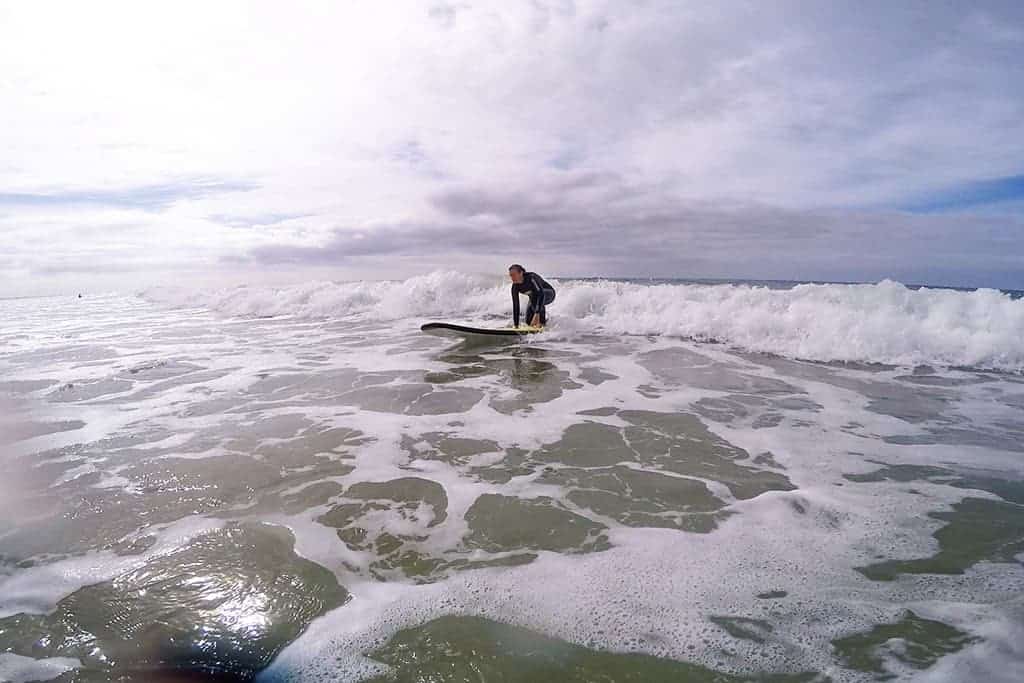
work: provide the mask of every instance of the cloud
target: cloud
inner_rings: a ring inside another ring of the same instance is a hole
[[[560,275],[655,276],[717,277],[730,270],[743,272],[746,277],[770,279],[867,280],[895,277],[908,281],[961,285],[984,279],[983,284],[1010,286],[1024,275],[1024,267],[1017,254],[1024,252],[1024,217],[958,215],[922,216],[893,211],[795,210],[750,203],[682,200],[655,187],[634,187],[613,174],[559,174],[522,188],[460,187],[436,194],[431,202],[439,211],[434,220],[376,225],[366,229],[338,227],[326,243],[318,246],[266,245],[231,260],[266,264],[346,265],[359,262],[385,264],[402,258],[424,268],[443,267],[450,258],[468,260],[475,255],[501,255],[497,261],[544,261]],[[970,233],[976,239],[966,245],[959,236]],[[987,269],[988,278],[978,278],[979,269]]]
[[[46,273],[75,262],[110,264],[109,273],[142,264],[155,275],[160,258],[171,272],[186,264],[221,270],[261,262],[341,268],[337,276],[396,275],[427,260],[474,263],[527,239],[542,239],[554,261],[581,274],[643,273],[654,269],[676,275],[804,277],[862,279],[924,275],[980,283],[1010,281],[1020,273],[1004,250],[1017,247],[1020,207],[985,184],[1011,181],[1024,173],[1024,90],[1008,86],[1024,80],[1024,4],[1012,2],[976,2],[969,7],[912,3],[691,3],[540,0],[520,3],[410,2],[388,3],[174,3],[153,7],[130,2],[62,7],[60,23],[45,4],[8,5],[0,29],[0,252],[18,256],[0,280],[35,291],[45,287]]]
[[[444,29],[450,29],[454,27],[456,23],[458,12],[461,10],[468,9],[470,5],[451,3],[439,2],[428,8],[428,17]]]

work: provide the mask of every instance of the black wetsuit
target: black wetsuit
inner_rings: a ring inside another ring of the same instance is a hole
[[[513,314],[513,321],[515,326],[519,326],[520,314],[519,294],[525,294],[530,298],[525,317],[525,324],[530,325],[535,314],[540,315],[540,322],[542,326],[546,324],[546,305],[550,304],[555,298],[555,289],[540,276],[531,272],[525,272],[522,284],[512,284]]]

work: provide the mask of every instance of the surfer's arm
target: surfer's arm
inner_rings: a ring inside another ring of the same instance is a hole
[[[513,305],[513,320],[515,328],[519,326],[520,312],[520,303],[517,288],[517,286],[513,284],[511,289]]]

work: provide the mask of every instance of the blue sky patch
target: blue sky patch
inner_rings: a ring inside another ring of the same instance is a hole
[[[57,190],[18,193],[0,192],[0,207],[51,207],[74,206],[102,206],[156,211],[164,209],[178,201],[200,199],[232,192],[246,192],[259,188],[256,184],[237,181],[224,181],[204,179],[193,179],[184,181],[131,187]]]
[[[965,184],[936,192],[925,198],[902,207],[909,211],[922,213],[952,211],[1000,203],[1018,202],[1024,200],[1024,174]]]

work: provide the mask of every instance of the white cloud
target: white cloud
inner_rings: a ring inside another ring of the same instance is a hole
[[[642,187],[646,211],[665,211],[743,205],[751,225],[743,240],[750,253],[771,253],[778,211],[797,212],[805,224],[823,211],[850,216],[849,235],[861,229],[865,209],[886,212],[885,229],[927,240],[929,220],[945,235],[945,218],[899,218],[890,210],[953,186],[1024,173],[1024,102],[1020,40],[1024,11],[1012,3],[977,6],[970,15],[935,5],[644,2],[410,3],[19,3],[0,6],[0,254],[0,286],[27,293],[92,281],[65,268],[79,259],[113,273],[145,266],[131,281],[192,269],[225,268],[225,257],[272,253],[275,246],[337,247],[337,233],[399,225],[450,225],[436,198],[464,186],[478,193],[512,193],[559,208],[558,178],[598,172],[618,179],[595,188],[593,213],[621,216],[619,192]],[[141,208],[59,201],[86,193],[116,195],[158,186],[182,189],[168,204]],[[397,244],[389,261],[347,259],[335,276],[385,274],[427,264]],[[722,276],[754,275],[728,251],[708,248],[719,260],[705,265]],[[974,231],[992,220],[957,218],[961,230],[943,238],[979,249]],[[198,180],[253,188],[196,196],[184,190]],[[435,258],[463,258],[456,225]],[[863,277],[893,274],[916,264],[899,260],[886,269],[864,262]],[[805,255],[796,253],[776,266],[798,278]],[[52,197],[45,208],[11,200],[15,194]],[[572,243],[548,255],[555,264],[574,257]],[[595,269],[627,267],[598,259],[582,264]],[[975,281],[986,283],[983,245]],[[998,261],[1007,245],[992,243],[988,253]],[[577,216],[577,196],[562,209]],[[31,243],[45,234],[45,249]],[[117,227],[131,224],[130,239]],[[556,220],[544,229],[565,230]]]

